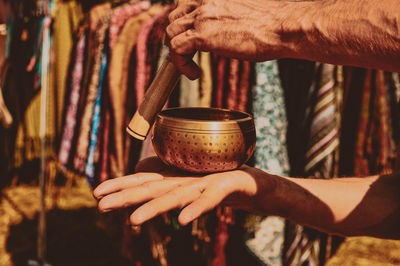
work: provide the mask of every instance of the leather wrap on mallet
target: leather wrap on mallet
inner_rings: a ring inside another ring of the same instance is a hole
[[[127,127],[127,132],[136,139],[144,140],[149,132],[157,114],[162,109],[179,79],[181,74],[172,62],[169,57],[167,57],[157,72],[152,82],[146,92],[143,100]]]

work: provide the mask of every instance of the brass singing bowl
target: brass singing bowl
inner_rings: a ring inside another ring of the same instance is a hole
[[[160,112],[157,116],[153,128],[152,141],[155,152],[162,161],[168,165],[174,166],[185,171],[197,173],[208,173],[226,171],[235,169],[246,163],[251,156],[255,147],[256,137],[254,123],[252,116],[243,112],[214,108],[171,108]]]

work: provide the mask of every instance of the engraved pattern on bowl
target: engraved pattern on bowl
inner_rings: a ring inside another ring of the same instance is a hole
[[[171,108],[163,111],[158,114],[153,128],[152,140],[154,149],[156,153],[164,163],[174,166],[185,171],[197,173],[208,173],[232,170],[237,168],[248,161],[254,151],[256,137],[253,119],[249,114],[243,112],[214,108]]]

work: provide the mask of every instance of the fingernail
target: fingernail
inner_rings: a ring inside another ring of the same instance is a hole
[[[93,194],[93,196],[97,199],[103,196],[102,195],[102,194],[100,190],[97,190],[95,189],[92,194]]]
[[[99,208],[100,212],[104,213],[109,212],[113,209],[107,209],[109,208],[105,209],[100,209]]]
[[[93,197],[97,200],[101,200],[99,199],[103,198],[103,195],[100,194],[100,195],[93,193]]]

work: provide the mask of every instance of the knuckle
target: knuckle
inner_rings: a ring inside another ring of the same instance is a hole
[[[171,24],[176,18],[176,13],[177,12],[173,11],[168,15],[168,19]]]
[[[171,39],[170,42],[170,48],[176,52],[176,50],[178,47],[178,43],[176,39]]]
[[[204,46],[205,40],[206,39],[201,32],[200,32],[196,30],[192,29],[187,32],[188,34],[188,39],[190,39],[192,43],[193,49],[196,50],[202,50]]]
[[[125,208],[129,206],[130,206],[129,201],[129,195],[128,191],[120,191],[122,192],[118,193],[118,202],[119,204],[118,205],[122,207],[120,208]]]
[[[173,26],[171,23],[169,26],[167,26],[165,31],[167,35],[168,38],[172,39],[174,37],[174,33]]]
[[[140,188],[143,192],[144,193],[151,192],[152,188],[152,182],[148,182],[143,184],[140,186]]]

